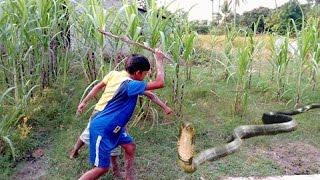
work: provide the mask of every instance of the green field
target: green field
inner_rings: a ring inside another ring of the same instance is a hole
[[[226,143],[234,128],[240,125],[251,124],[261,124],[260,119],[263,112],[288,109],[293,108],[285,103],[272,100],[272,96],[261,87],[261,83],[269,84],[268,79],[255,80],[251,90],[252,94],[249,103],[248,112],[244,117],[233,116],[232,111],[232,103],[234,99],[232,89],[232,83],[228,84],[215,78],[216,71],[211,67],[203,65],[193,68],[193,79],[187,82],[183,107],[183,114],[180,119],[164,116],[159,108],[159,118],[154,126],[152,120],[147,120],[136,127],[130,128],[130,132],[135,139],[137,144],[136,171],[138,179],[177,179],[181,178],[192,179],[198,179],[202,177],[206,179],[215,179],[219,177],[234,176],[264,176],[293,174],[293,171],[286,172],[286,166],[271,158],[268,151],[285,156],[289,159],[293,157],[301,161],[305,159],[311,163],[307,165],[310,170],[304,173],[302,169],[307,167],[306,163],[298,174],[307,174],[320,173],[319,163],[308,157],[308,148],[302,151],[307,154],[291,152],[284,154],[274,151],[279,147],[288,148],[290,143],[292,148],[310,146],[314,147],[317,151],[311,152],[319,155],[320,141],[320,126],[317,121],[319,114],[318,110],[296,116],[299,125],[296,131],[288,133],[269,136],[254,137],[246,140],[238,152],[213,162],[208,162],[200,166],[194,174],[186,174],[180,170],[177,164],[177,154],[176,145],[178,137],[178,130],[181,123],[186,122],[192,122],[196,130],[196,152]],[[85,148],[77,159],[69,159],[67,153],[86,124],[89,113],[85,116],[76,117],[74,113],[84,85],[83,81],[75,81],[65,91],[69,91],[68,94],[55,93],[56,90],[49,91],[50,105],[44,103],[45,108],[52,108],[51,119],[46,121],[45,128],[52,129],[48,133],[42,132],[36,140],[39,147],[45,150],[44,156],[39,163],[45,163],[46,167],[44,176],[48,179],[73,179],[78,177],[90,168],[88,164],[88,149]],[[167,66],[167,77],[168,85],[165,89],[156,91],[162,99],[170,99],[170,89],[171,67]],[[320,97],[316,91],[307,95],[311,98],[304,103],[319,102]],[[169,120],[175,121],[170,125],[160,125]],[[16,168],[18,172],[24,169],[23,165]]]
[[[189,121],[195,129],[195,156],[206,149],[225,145],[230,139],[235,128],[242,125],[262,125],[261,118],[264,112],[292,110],[314,103],[320,103],[319,83],[320,75],[320,20],[317,14],[320,5],[307,4],[302,7],[296,2],[292,1],[270,12],[262,30],[258,30],[259,23],[253,18],[251,26],[229,22],[207,25],[208,31],[206,35],[198,34],[196,24],[189,22],[187,18],[187,12],[179,11],[172,13],[164,7],[158,7],[155,0],[149,0],[147,4],[148,11],[141,14],[136,3],[130,4],[124,3],[121,9],[104,9],[101,0],[85,1],[76,5],[70,1],[58,0],[4,0],[0,2],[0,179],[76,179],[91,168],[88,162],[88,148],[84,147],[76,159],[69,159],[68,153],[87,124],[88,119],[97,100],[92,100],[81,117],[76,115],[77,106],[82,98],[89,92],[93,85],[99,81],[110,71],[123,69],[123,62],[119,57],[133,53],[143,54],[150,60],[153,71],[146,81],[153,79],[155,75],[154,59],[150,49],[161,48],[172,60],[165,63],[166,79],[165,87],[154,92],[173,109],[176,114],[169,116],[164,114],[161,109],[142,96],[138,101],[135,113],[128,125],[130,134],[134,137],[137,147],[135,162],[136,179],[218,179],[226,177],[254,176],[259,177],[278,175],[320,174],[320,125],[319,120],[320,108],[294,116],[299,126],[293,132],[246,138],[237,152],[211,162],[202,163],[193,174],[184,173],[178,165],[177,143],[181,124]],[[121,38],[107,38],[97,30],[102,28],[111,32]],[[112,179],[110,172],[101,179]],[[124,158],[120,155],[120,165],[124,167]],[[295,53],[290,52],[290,48],[296,45]],[[293,19],[292,12],[302,18]],[[134,43],[127,45],[123,41]],[[306,16],[301,13],[306,9]],[[141,44],[149,49],[141,48]]]

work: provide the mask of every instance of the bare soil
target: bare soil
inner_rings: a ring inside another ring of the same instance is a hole
[[[257,148],[256,151],[263,154],[274,161],[278,164],[284,169],[286,175],[297,175],[320,174],[320,149],[312,145],[308,144],[304,142],[298,142],[294,142],[282,144],[277,144],[271,147],[258,150]]]
[[[38,149],[33,152],[32,153],[30,157],[24,162],[23,163],[19,163],[19,166],[15,168],[17,169],[17,170],[15,174],[11,177],[11,179],[20,180],[42,180],[46,179],[47,171],[49,165],[44,156],[44,150],[42,149]]]

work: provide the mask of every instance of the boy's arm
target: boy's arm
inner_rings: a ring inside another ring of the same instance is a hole
[[[166,114],[170,114],[173,113],[172,109],[169,107],[162,101],[157,97],[159,96],[156,96],[153,92],[149,91],[145,91],[144,94],[146,96],[152,101],[161,107]]]
[[[155,80],[151,82],[147,83],[146,90],[151,90],[156,89],[163,88],[165,84],[164,81],[164,66],[163,68],[164,55],[161,51],[157,50],[156,51],[154,55],[156,60],[156,66],[157,74]]]
[[[106,85],[102,80],[101,82],[100,82],[92,88],[92,89],[87,95],[79,104],[77,109],[77,113],[80,114],[82,113],[86,106],[89,101],[94,97],[102,90],[103,90]]]

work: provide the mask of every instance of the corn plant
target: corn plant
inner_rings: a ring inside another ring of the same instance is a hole
[[[161,8],[157,7],[156,2],[155,0],[150,0],[146,3],[148,11],[145,17],[143,33],[144,31],[145,35],[145,36],[147,43],[150,47],[154,48],[158,46],[160,41],[161,36],[161,32],[165,34],[167,34],[171,32],[172,31],[172,27],[171,27],[174,17],[172,14],[167,13],[167,7],[165,7]]]
[[[81,61],[80,62],[85,76],[89,82],[94,81],[98,76],[102,77],[107,71],[107,65],[103,57],[103,49],[105,43],[105,39],[103,35],[96,30],[105,27],[107,20],[107,14],[100,1],[96,0],[89,0],[91,1],[80,2],[73,8],[70,3],[71,20],[73,23],[73,37],[77,44],[75,50],[79,52],[80,57]],[[96,68],[99,67],[99,69]]]
[[[320,19],[318,18],[312,18],[308,21],[310,28],[311,33],[312,33],[311,45],[310,54],[311,60],[310,64],[311,72],[311,78],[310,76],[311,81],[311,85],[313,90],[315,90],[316,89],[318,72],[319,72],[320,51],[320,36],[319,31]]]
[[[58,64],[60,60],[57,56],[59,49],[66,48],[63,43],[58,43],[61,39],[65,39],[64,32],[65,28],[61,27],[66,17],[65,5],[62,0],[48,1],[50,0],[38,1],[32,0],[28,1],[24,0],[15,0],[11,1],[5,0],[0,3],[1,14],[0,19],[0,36],[1,48],[0,65],[4,75],[5,84],[8,88],[2,96],[0,102],[0,108],[6,111],[5,115],[1,110],[0,134],[1,139],[9,145],[13,151],[13,146],[14,142],[10,138],[11,134],[14,133],[21,117],[26,116],[26,109],[28,106],[30,98],[37,87],[41,86],[43,88],[51,85],[51,83],[56,81],[60,71]]]
[[[270,49],[272,53],[271,58],[269,61],[271,64],[274,71],[275,78],[276,82],[276,88],[277,88],[276,92],[276,96],[279,101],[285,91],[285,87],[286,83],[285,81],[286,77],[287,69],[289,61],[288,52],[289,36],[289,32],[287,32],[287,36],[285,37],[283,42],[281,43],[279,47],[276,47],[279,45],[276,45],[275,36],[271,36],[270,45],[271,49]]]
[[[307,87],[307,86],[304,87],[302,83],[304,72],[305,71],[308,64],[308,56],[310,55],[312,48],[314,44],[312,43],[314,38],[314,27],[312,27],[312,25],[305,22],[304,18],[302,18],[302,26],[301,31],[299,31],[297,26],[293,20],[291,21],[294,28],[298,46],[298,52],[296,57],[295,55],[295,64],[298,69],[297,70],[296,77],[295,96],[294,100],[296,106],[301,104],[302,103],[302,99],[304,92]]]
[[[132,40],[146,45],[152,48],[161,47],[166,52],[173,54],[172,51],[177,52],[174,56],[176,60],[175,67],[176,72],[175,81],[175,87],[179,87],[174,90],[177,95],[182,85],[178,82],[180,78],[180,61],[183,53],[186,60],[190,59],[193,47],[191,46],[195,36],[194,34],[189,33],[188,36],[183,36],[182,30],[175,30],[173,27],[174,18],[177,18],[172,14],[168,14],[166,8],[160,8],[156,6],[156,2],[153,0],[149,0],[146,4],[147,11],[143,13],[139,12],[136,2],[130,3],[124,0],[124,6],[119,10],[117,16],[116,14],[117,21],[112,21],[111,26],[115,29],[114,34],[128,37]],[[155,110],[150,107],[150,102],[147,103],[142,100],[139,112],[134,120],[135,124],[152,114],[150,117],[157,117],[155,114]],[[141,48],[132,46],[130,46],[130,53],[144,53]],[[154,66],[153,61],[151,61],[152,66]],[[118,24],[117,22],[122,22],[122,24]],[[153,77],[156,74],[152,74]]]
[[[245,42],[243,42],[247,45],[240,46],[237,51],[237,60],[235,76],[236,76],[236,93],[234,106],[234,110],[235,114],[242,115],[246,112],[248,103],[249,94],[249,90],[251,85],[252,71],[252,67],[253,57],[255,53],[259,48],[258,49],[259,45],[256,42],[255,37],[257,30],[256,32],[258,25],[259,21],[258,19],[258,23],[255,24],[253,33],[249,33],[249,39],[246,38]]]
[[[250,46],[242,46],[238,48],[237,59],[237,69],[235,74],[237,79],[236,86],[236,94],[234,106],[234,111],[236,114],[243,115],[243,114],[246,110],[246,109],[248,102],[248,98],[249,94],[248,90],[249,76],[249,69],[251,65],[251,50]]]
[[[249,41],[248,45],[250,50],[249,56],[250,55],[249,72],[249,77],[248,88],[250,89],[252,84],[252,80],[253,68],[252,64],[253,60],[253,58],[257,53],[258,55],[259,49],[260,51],[263,46],[263,43],[256,40],[257,33],[258,31],[258,27],[260,23],[261,19],[261,15],[257,20],[258,21],[253,24],[253,32],[251,33],[244,33],[247,34],[249,37]]]
[[[182,57],[183,59],[186,63],[186,78],[187,80],[191,80],[191,76],[192,60],[191,62],[193,55],[192,57],[194,50],[194,42],[196,38],[196,33],[192,31],[193,32],[187,33],[190,31],[187,31],[183,36],[182,38],[184,50],[183,51]]]
[[[224,79],[227,80],[232,76],[233,58],[232,54],[233,44],[234,39],[237,37],[237,32],[235,29],[235,27],[230,27],[226,26],[226,33],[225,37],[224,48],[225,62],[219,62],[223,65],[224,69]]]
[[[182,91],[184,84],[182,81],[182,78],[179,76],[181,75],[180,68],[180,46],[181,40],[177,32],[175,32],[173,36],[175,40],[172,45],[171,53],[175,62],[176,62],[174,65],[174,76],[172,81],[173,85],[172,88],[173,86],[172,92],[173,90],[172,99],[173,103],[175,104],[175,108],[177,112],[182,112],[177,110],[180,109],[181,111],[181,102],[183,91]]]
[[[252,33],[243,32],[248,35],[245,40],[244,45],[240,46],[237,50],[237,54],[236,69],[235,73],[234,73],[236,81],[236,93],[234,106],[234,110],[235,114],[242,115],[246,112],[248,103],[249,94],[249,90],[251,86],[253,68],[252,65],[254,55],[257,53],[261,46],[261,43],[258,43],[255,38],[256,36],[257,31],[260,18],[259,18],[257,22],[254,24],[254,29]]]
[[[110,24],[107,30],[114,34],[121,35],[126,35],[125,33],[127,30],[125,14],[125,9],[124,7],[120,9],[120,10],[116,8],[110,8],[107,12],[108,15],[107,24]],[[131,49],[125,45],[121,40],[117,39],[106,38],[106,43],[108,44],[104,47],[104,51],[108,51],[110,55],[110,57],[114,63],[115,66],[118,66],[121,59],[123,60],[123,56],[125,56],[127,52],[125,51]],[[109,70],[111,70],[114,66],[110,63]],[[136,37],[136,39],[140,39],[138,38]]]
[[[124,32],[122,32],[122,34],[128,37],[132,40],[136,42],[143,42],[145,39],[142,37],[146,36],[146,32],[141,30],[145,27],[143,27],[144,18],[145,14],[143,14],[143,15],[139,13],[138,8],[136,1],[135,1],[129,5],[127,1],[124,5],[125,11],[125,17],[124,21],[127,27],[126,28]],[[131,46],[130,48],[130,52],[137,53],[141,53],[141,48],[135,47],[136,46]]]
[[[15,152],[15,143],[10,137],[15,130],[20,120],[26,116],[26,112],[24,112],[27,107],[28,106],[31,95],[35,88],[39,87],[37,86],[38,85],[34,86],[30,89],[24,94],[23,94],[22,98],[17,101],[11,96],[10,97],[10,92],[16,89],[16,87],[13,87],[9,88],[3,93],[2,94],[0,98],[0,115],[1,119],[0,124],[0,140],[1,140],[6,143],[9,147],[10,148],[13,159],[17,156]],[[3,114],[2,110],[7,112]]]
[[[12,1],[4,1],[1,5],[3,14],[1,21],[3,23],[0,36],[3,48],[5,52],[6,56],[2,58],[2,65],[6,67],[10,73],[6,73],[6,79],[16,87],[15,94],[17,95],[21,90],[19,83],[24,84],[24,80],[31,80],[31,85],[33,85],[40,81],[43,88],[56,80],[59,69],[57,56],[59,44],[57,42],[56,38],[63,38],[62,33],[65,29],[59,26],[62,24],[66,15],[62,1],[33,1],[16,0]],[[37,74],[41,74],[40,78],[34,75]]]

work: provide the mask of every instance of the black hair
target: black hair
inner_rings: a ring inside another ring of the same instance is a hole
[[[129,74],[133,74],[137,71],[149,71],[150,69],[150,64],[147,58],[142,55],[137,54],[133,54],[128,57],[127,58],[125,62],[125,69]]]

